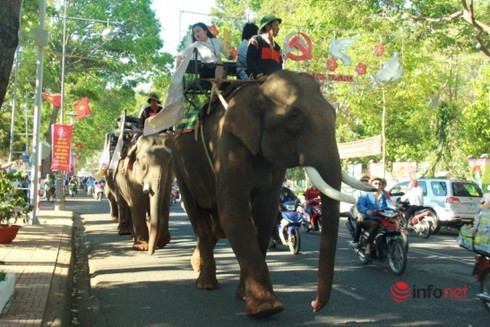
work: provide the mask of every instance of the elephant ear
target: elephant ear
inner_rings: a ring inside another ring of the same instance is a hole
[[[223,129],[240,139],[247,148],[253,155],[257,155],[260,149],[260,145],[262,134],[262,125],[264,108],[266,107],[266,98],[261,89],[258,85],[251,85],[245,87],[231,98],[225,117]]]
[[[138,143],[135,143],[128,151],[128,152],[127,156],[125,160],[126,167],[126,171],[131,170],[133,169],[133,165],[136,159],[136,155],[137,151]]]

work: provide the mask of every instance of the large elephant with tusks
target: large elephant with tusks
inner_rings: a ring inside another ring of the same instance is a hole
[[[265,316],[274,314],[283,310],[283,305],[275,295],[265,259],[277,212],[281,185],[285,176],[286,168],[299,166],[306,167],[314,184],[322,193],[322,209],[323,215],[318,276],[318,291],[316,299],[312,302],[313,312],[322,309],[329,301],[332,285],[339,219],[339,201],[353,202],[354,198],[339,192],[342,180],[352,186],[363,190],[367,187],[342,172],[335,135],[335,111],[322,95],[319,85],[311,75],[283,70],[270,75],[264,83],[245,86],[232,96],[226,109],[220,104],[206,117],[199,135],[199,141],[194,141],[194,133],[177,136],[173,142],[172,153],[175,170],[184,204],[197,236],[199,256],[198,262],[200,273],[196,282],[199,289],[217,289],[216,268],[213,251],[218,238],[226,235],[240,265],[240,282],[236,291],[236,297],[245,300],[245,312],[252,316]]]

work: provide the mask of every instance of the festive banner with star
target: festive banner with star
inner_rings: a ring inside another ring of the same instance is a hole
[[[74,105],[75,111],[77,115],[77,120],[79,120],[86,116],[92,115],[91,114],[91,112],[88,101],[89,101],[88,97],[84,97]]]
[[[61,107],[61,94],[59,93],[52,94],[42,93],[42,95],[48,102],[57,107]]]

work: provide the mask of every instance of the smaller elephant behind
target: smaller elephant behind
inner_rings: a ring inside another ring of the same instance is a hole
[[[116,184],[113,170],[108,170],[105,176],[106,184],[104,190],[105,195],[108,200],[110,208],[110,215],[112,219],[118,221],[118,235],[124,235],[133,234],[133,229],[130,209],[126,201],[122,196],[119,191]]]
[[[148,250],[150,254],[154,253],[156,247],[161,248],[168,244],[171,238],[168,226],[169,221],[170,199],[171,188],[173,177],[173,169],[170,148],[173,136],[165,133],[149,136],[142,136],[129,150],[126,158],[120,160],[115,176],[115,181],[120,194],[128,204],[131,214],[133,225],[133,248],[139,250]],[[147,212],[150,216],[147,221]]]

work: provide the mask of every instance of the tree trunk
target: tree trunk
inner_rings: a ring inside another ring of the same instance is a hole
[[[19,43],[20,13],[22,4],[22,0],[3,0],[0,9],[0,29],[1,33],[0,34],[0,107],[3,103],[9,82],[9,78],[12,68],[16,49]]]

